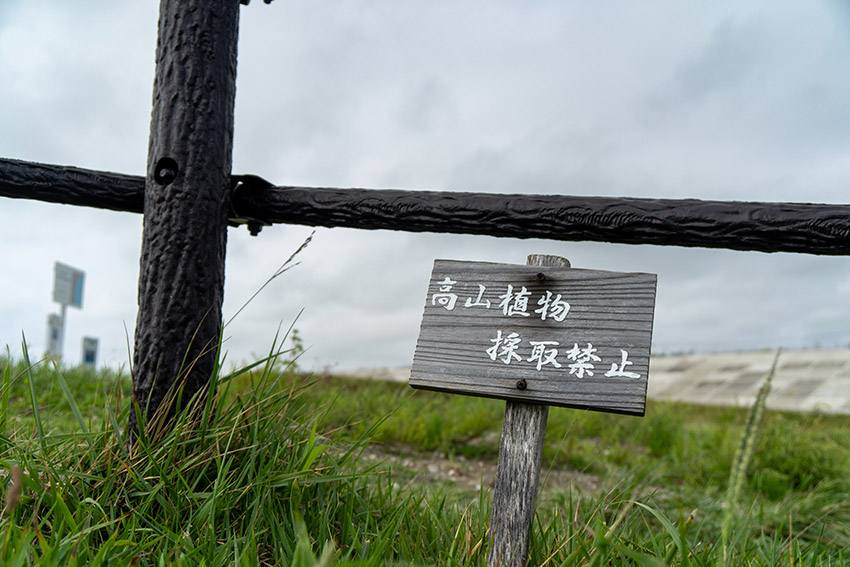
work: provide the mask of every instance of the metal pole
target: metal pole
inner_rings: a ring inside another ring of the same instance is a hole
[[[66,328],[67,304],[63,303],[62,302],[60,310],[60,334],[59,338],[58,343],[57,361],[61,361],[63,357],[64,353],[64,347]]]

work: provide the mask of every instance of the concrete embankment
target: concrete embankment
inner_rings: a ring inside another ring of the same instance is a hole
[[[648,385],[649,399],[682,401],[701,404],[732,406],[751,406],[777,355],[774,351],[757,352],[652,356]],[[838,349],[817,349],[794,351],[783,351],[780,355],[767,404],[770,409],[797,411],[850,414],[850,348]],[[410,367],[365,369],[342,373],[348,377],[406,382],[410,375]]]

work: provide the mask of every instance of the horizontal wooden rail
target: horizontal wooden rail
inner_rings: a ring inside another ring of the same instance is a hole
[[[770,252],[791,252],[825,255],[850,255],[850,205],[703,201],[691,199],[682,200],[418,191],[320,188],[274,186],[256,176],[235,176],[231,207],[234,218],[251,219],[267,224],[282,223],[316,226],[485,235],[504,237],[701,247]],[[0,196],[30,199],[140,213],[144,208],[144,177],[4,159],[0,159]]]
[[[133,176],[113,173],[0,158],[0,196],[19,198],[137,213],[143,213],[145,178],[140,176]]]

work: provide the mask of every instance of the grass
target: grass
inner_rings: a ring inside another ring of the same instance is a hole
[[[220,376],[216,412],[186,413],[159,440],[142,437],[132,451],[122,438],[130,383],[126,374],[29,364],[7,357],[0,359],[0,467],[6,500],[0,524],[0,565],[485,565],[490,494],[444,480],[422,482],[422,473],[404,462],[436,456],[459,466],[495,463],[504,402],[410,390],[406,385],[302,376],[271,358],[262,365]],[[847,565],[850,559],[850,417],[766,412],[760,420],[745,409],[704,407],[650,401],[645,418],[551,409],[544,455],[550,481],[543,484],[533,531],[530,565]],[[559,471],[589,479],[589,484],[555,482]]]

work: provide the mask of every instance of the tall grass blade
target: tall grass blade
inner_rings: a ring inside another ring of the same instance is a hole
[[[7,357],[8,364],[4,368],[2,374],[2,382],[0,382],[0,438],[6,435],[6,428],[10,395],[11,393],[11,385],[12,381],[11,377],[12,371],[11,357]]]
[[[212,376],[210,380],[206,394],[201,399],[205,401],[200,423],[200,439],[207,439],[207,432],[211,421],[215,414],[216,401],[218,396],[218,389],[224,357],[222,353],[223,337],[223,327],[219,334],[219,338],[215,358],[215,363]]]
[[[744,431],[732,463],[725,502],[726,504],[721,532],[722,548],[722,566],[726,566],[729,559],[729,540],[739,498],[741,493],[748,468],[754,453],[755,444],[764,413],[766,402],[781,352],[781,348],[776,354],[772,367],[759,390],[755,401],[749,413]]]
[[[45,436],[40,414],[38,401],[35,389],[34,379],[32,371],[32,366],[29,357],[28,348],[25,336],[22,332],[22,348],[25,367],[25,371],[29,388],[31,406],[41,449],[43,455],[46,455],[46,443]]]
[[[655,508],[638,501],[633,501],[634,504],[644,509],[653,515],[661,524],[676,547],[684,554],[687,546],[687,542],[681,538],[680,530],[674,526],[670,520],[659,510]]]
[[[57,368],[56,371],[56,379],[59,384],[76,420],[83,432],[83,433],[88,434],[89,430],[76,401],[65,379],[62,374],[61,369]],[[92,445],[91,440],[86,436],[85,438],[90,448]]]
[[[254,293],[227,321],[224,326],[228,326],[262,291],[267,286],[274,280],[284,273],[300,264],[300,262],[292,264],[293,260],[308,246],[315,234],[315,229],[295,251]]]
[[[124,454],[127,455],[128,452],[127,447],[120,428],[118,424],[118,421],[114,411],[111,406],[107,405],[107,410],[109,421],[119,445],[122,449]],[[133,404],[134,407],[137,407],[137,404]]]

